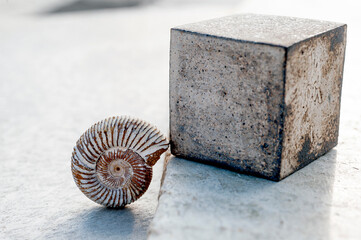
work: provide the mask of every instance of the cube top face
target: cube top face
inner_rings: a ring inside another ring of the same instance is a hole
[[[280,180],[324,154],[337,144],[341,90],[346,39],[346,25],[342,24],[326,23],[326,29],[333,28],[320,34],[319,29],[311,34],[317,34],[310,38],[293,40],[287,43],[277,37],[260,43],[260,39],[266,39],[263,34],[271,30],[249,33],[249,38],[244,34],[241,39],[230,36],[227,31],[221,36],[223,27],[208,28],[208,26],[218,26],[225,18],[235,26],[238,20],[242,22],[243,14],[219,19],[211,20],[172,29],[171,34],[170,67],[170,134],[171,152],[177,156],[215,165],[236,171],[255,175],[274,180]],[[283,22],[284,17],[270,17],[275,19],[274,25],[282,25],[277,20]],[[258,15],[245,15],[246,18],[253,17],[257,20],[263,17]],[[205,23],[206,28],[195,29]],[[305,20],[305,28],[310,27],[309,23]],[[319,27],[325,22],[318,22]],[[262,16],[267,19],[271,16]]]
[[[267,44],[279,46],[288,47],[294,44],[344,25],[345,24],[323,21],[290,17],[250,14],[241,14],[239,15],[235,15],[188,24],[173,28],[174,29],[212,36],[236,40]]]

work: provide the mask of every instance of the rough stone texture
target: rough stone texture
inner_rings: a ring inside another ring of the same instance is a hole
[[[275,180],[280,180],[324,154],[337,144],[341,90],[346,39],[346,25],[328,22],[294,18],[246,14],[215,19],[173,28],[171,32],[170,75],[170,124],[171,150],[174,155]]]
[[[292,46],[288,51],[287,57],[285,95],[285,112],[282,160],[280,177],[282,178],[290,174],[294,171],[304,166],[337,145],[338,137],[340,106],[344,56],[345,50],[346,27],[344,26],[332,31],[328,32],[319,36]]]
[[[361,218],[361,188],[359,184],[361,180],[361,163],[346,156],[350,151],[346,143],[334,149],[302,170],[297,172],[280,182],[274,182],[221,169],[171,156],[163,177],[159,200],[159,205],[150,229],[149,240],[186,239],[297,239],[361,239],[361,232],[359,225]]]

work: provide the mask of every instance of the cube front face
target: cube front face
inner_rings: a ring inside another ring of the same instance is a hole
[[[232,16],[195,23],[172,29],[171,34],[170,67],[170,134],[171,152],[177,156],[263,177],[274,180],[280,180],[306,165],[327,152],[337,144],[344,57],[346,42],[346,25],[337,23],[295,18],[246,14]]]
[[[280,177],[283,178],[321,156],[332,148],[337,145],[339,124],[340,102],[344,60],[346,41],[346,24],[335,29],[293,46],[288,50],[286,72],[285,99],[286,111],[284,127],[284,133],[281,170]]]
[[[215,37],[175,29],[171,30],[170,76],[170,119],[171,151],[175,155],[232,169],[239,172],[245,172],[276,180],[279,178],[281,154],[284,89],[284,66],[286,54],[285,48],[261,44],[249,43]]]

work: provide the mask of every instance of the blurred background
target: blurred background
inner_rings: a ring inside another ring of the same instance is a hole
[[[82,133],[94,123],[109,116],[120,115],[136,116],[157,125],[164,133],[168,133],[168,93],[169,33],[171,27],[197,21],[240,13],[257,13],[308,18],[348,23],[348,33],[341,113],[340,144],[347,137],[348,141],[359,142],[361,113],[360,100],[361,81],[359,75],[361,46],[361,17],[359,0],[305,0],[301,1],[279,0],[77,0],[0,0],[0,197],[0,239],[32,239],[53,238],[116,239],[145,239],[156,208],[163,160],[156,165],[152,185],[146,194],[138,201],[120,212],[103,208],[86,199],[73,183],[70,168],[70,158],[73,146]],[[354,156],[350,148],[350,157]]]

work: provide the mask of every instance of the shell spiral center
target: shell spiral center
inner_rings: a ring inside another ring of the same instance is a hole
[[[106,152],[102,154],[97,162],[96,167],[96,172],[97,176],[101,183],[107,187],[113,189],[118,189],[123,187],[131,182],[134,172],[138,169],[133,169],[133,165],[136,168],[141,165],[145,164],[143,159],[136,153],[131,150],[126,150],[124,151],[120,149],[113,149]]]

